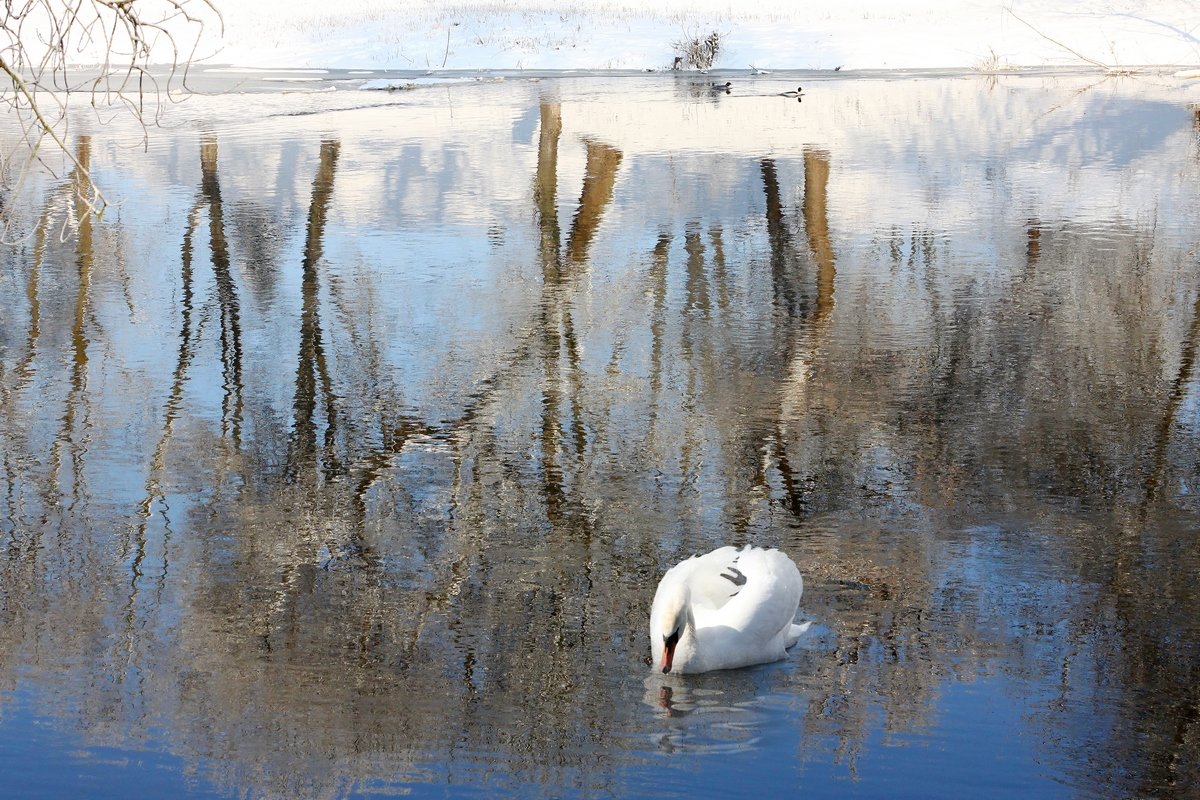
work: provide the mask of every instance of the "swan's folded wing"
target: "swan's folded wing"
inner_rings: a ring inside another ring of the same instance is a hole
[[[683,583],[687,585],[694,610],[697,614],[697,624],[703,624],[701,618],[708,612],[722,607],[742,589],[741,573],[736,569],[739,552],[734,546],[725,546],[703,555],[699,555],[685,560],[668,570],[662,580],[662,584]]]
[[[799,571],[790,558],[780,551],[748,548],[739,552],[737,560],[733,565],[745,580],[739,589],[708,621],[740,630],[753,640],[767,641],[782,631],[789,630],[797,611],[802,593],[803,583]]]

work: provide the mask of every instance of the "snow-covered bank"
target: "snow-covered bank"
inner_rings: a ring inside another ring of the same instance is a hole
[[[136,7],[145,31],[162,30],[137,44],[148,49],[155,64],[191,57],[202,64],[274,69],[471,70],[665,70],[686,53],[685,43],[715,37],[718,47],[713,69],[963,69],[990,71],[1024,67],[1090,66],[1119,69],[1147,66],[1200,67],[1200,4],[1176,0],[909,0],[827,0],[801,3],[796,0],[589,0],[338,0],[139,0]],[[107,10],[98,17],[79,17],[64,45],[71,65],[99,64],[110,54],[121,64],[131,46]],[[56,24],[46,13],[54,4],[18,12],[9,35],[18,35],[31,63],[35,65],[74,14],[64,1]],[[117,37],[111,54],[101,31],[107,29]]]
[[[1062,2],[1001,2],[997,0],[922,0],[900,4],[886,0],[845,0],[820,3],[768,0],[743,4],[720,0],[484,0],[449,5],[438,0],[341,0],[333,11],[327,0],[263,0],[236,4],[217,1],[224,20],[223,38],[210,26],[199,50],[210,62],[281,68],[318,67],[412,69],[661,69],[671,67],[680,42],[718,32],[721,46],[713,68],[870,69],[947,68],[992,69],[1008,67],[1101,64],[1111,67],[1200,64],[1200,5],[1181,1],[1077,0]]]

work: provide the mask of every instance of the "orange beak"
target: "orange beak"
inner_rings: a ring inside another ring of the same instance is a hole
[[[661,671],[665,674],[670,672],[672,665],[676,642],[669,640],[664,645],[661,666]]]

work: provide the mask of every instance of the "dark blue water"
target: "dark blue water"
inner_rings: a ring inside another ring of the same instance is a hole
[[[344,75],[326,92],[276,92],[261,84],[172,106],[144,152],[135,125],[80,116],[69,146],[111,203],[99,218],[82,203],[90,179],[69,163],[3,190],[9,242],[0,255],[0,768],[7,792],[23,797],[764,797],[1178,797],[1196,793],[1200,655],[1197,344],[1200,340],[1200,150],[1193,88],[1168,76],[807,75],[803,102],[775,96],[797,78],[769,75],[715,95],[685,77],[492,77],[394,92],[361,91]],[[652,672],[647,645],[648,609],[661,572],[690,553],[746,542],[785,549],[806,577],[800,616],[815,623],[784,663],[681,679]]]

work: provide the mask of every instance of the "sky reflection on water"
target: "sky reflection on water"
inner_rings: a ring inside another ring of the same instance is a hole
[[[29,796],[161,794],[340,797],[382,793],[680,796],[714,788],[731,797],[795,791],[868,797],[1178,796],[1196,790],[1200,671],[1196,345],[1200,335],[1198,123],[1185,89],[1167,80],[1037,76],[844,77],[815,84],[799,104],[764,79],[718,96],[672,78],[508,80],[395,93],[251,94],[195,99],[173,110],[145,156],[127,148],[134,132],[77,122],[76,154],[119,205],[97,220],[77,206],[83,177],[37,178],[6,201],[19,242],[3,250],[0,333],[0,766]],[[691,552],[749,542],[785,548],[806,574],[801,614],[816,623],[787,663],[683,680],[649,673],[644,628],[660,571]]]

